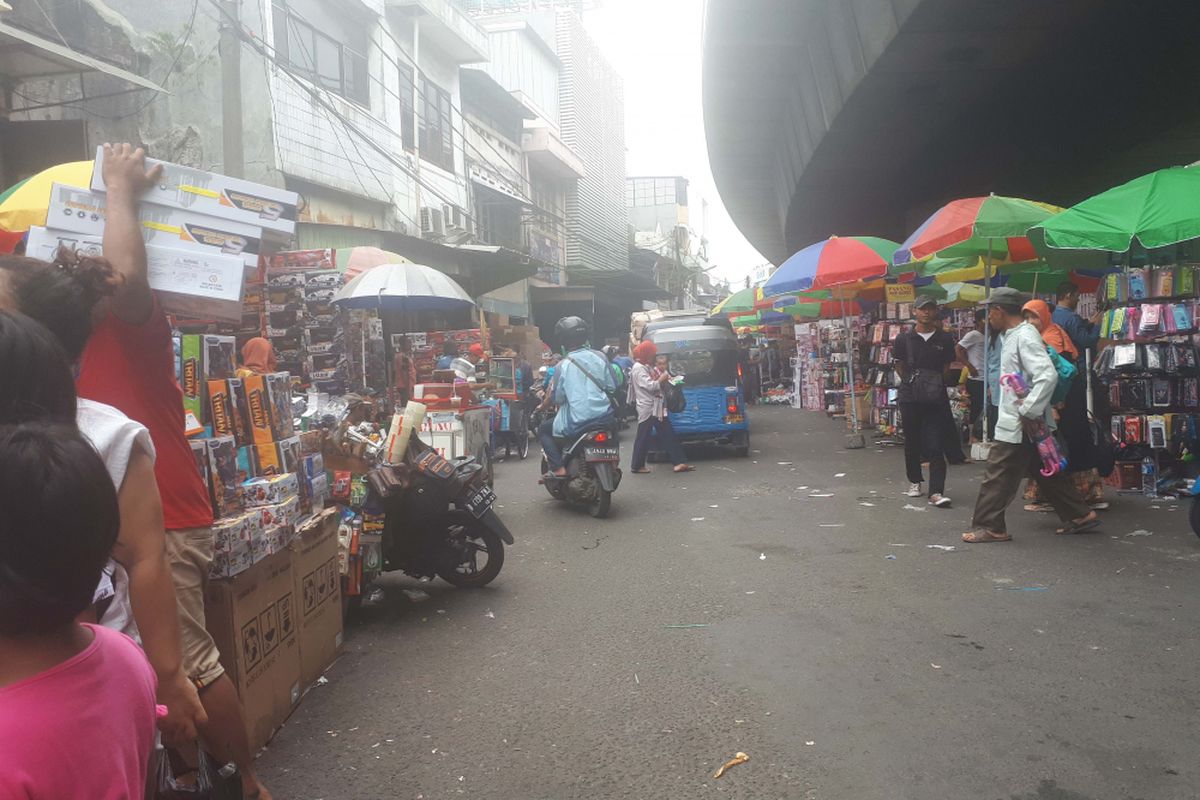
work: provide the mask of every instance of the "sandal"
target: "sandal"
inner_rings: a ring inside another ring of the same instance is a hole
[[[982,543],[1003,542],[1011,540],[1011,536],[1005,532],[995,532],[982,529],[965,533],[962,536],[962,541],[968,543]]]
[[[682,465],[677,465],[672,469],[676,473],[683,473],[695,471],[695,467],[687,464],[680,464]]]
[[[1097,528],[1100,524],[1100,520],[1098,516],[1095,512],[1091,512],[1088,516],[1079,520],[1073,520],[1067,525],[1061,528],[1056,529],[1056,534],[1062,535],[1079,534]]]
[[[648,474],[652,472],[652,470],[648,468],[643,468],[639,469],[635,469],[631,470],[634,474]]]
[[[1048,503],[1036,502],[1032,502],[1024,505],[1024,510],[1028,512],[1039,512],[1043,513],[1050,512],[1054,510],[1052,505]]]

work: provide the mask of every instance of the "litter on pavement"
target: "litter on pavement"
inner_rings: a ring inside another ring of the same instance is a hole
[[[1013,591],[1030,592],[1045,591],[1050,587],[1040,586],[1012,587],[1013,586],[996,586],[994,590],[1001,591]]]
[[[662,626],[668,629],[680,629],[703,628],[709,627],[710,623],[686,623],[684,624],[670,624]]]
[[[921,512],[924,512],[928,509],[925,507],[920,507],[911,505],[906,503],[903,507],[906,510]]]
[[[706,519],[703,517],[695,517],[691,518],[692,523],[693,522],[698,522],[703,521]]]
[[[946,552],[952,552],[957,550],[955,546],[936,544],[928,544],[925,548],[931,549],[938,550]]]
[[[430,599],[430,595],[422,590],[416,589],[403,589],[402,593],[406,598],[412,602],[421,602]]]
[[[485,612],[484,616],[487,618],[491,619],[495,619],[495,617],[494,613],[490,610],[489,610]]]
[[[760,553],[759,560],[766,560],[766,556],[765,553]]]
[[[750,757],[745,752],[738,752],[733,759],[731,759],[724,764],[714,773],[713,778],[718,779],[722,777],[729,769],[735,766],[749,761]]]
[[[1128,537],[1133,537],[1152,536],[1153,532],[1143,529],[1137,529],[1125,535]]]
[[[884,557],[888,560],[897,560],[897,557],[893,554],[889,554]]]

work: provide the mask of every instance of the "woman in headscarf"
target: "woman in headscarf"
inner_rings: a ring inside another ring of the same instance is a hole
[[[685,462],[685,456],[668,417],[663,400],[663,386],[671,377],[669,373],[654,366],[658,350],[652,342],[643,341],[632,351],[635,361],[629,377],[628,402],[636,407],[638,418],[638,426],[632,458],[632,472],[644,475],[651,471],[646,465],[651,436],[657,431],[659,446],[666,449],[677,473],[693,471],[693,467]]]
[[[1058,431],[1067,447],[1068,470],[1084,498],[1090,502],[1089,495],[1092,471],[1095,466],[1086,403],[1086,382],[1078,349],[1064,329],[1052,321],[1052,311],[1045,301],[1035,299],[1028,302],[1022,308],[1024,316],[1041,334],[1044,342],[1062,357],[1075,365],[1079,371],[1073,380],[1065,400],[1058,408]],[[1049,504],[1042,502],[1037,494],[1036,483],[1030,480],[1026,493],[1026,510],[1035,511],[1053,510]]]
[[[273,346],[268,339],[260,337],[256,337],[247,341],[242,349],[242,357],[243,365],[237,372],[238,377],[246,377],[271,373],[277,371],[277,365]]]

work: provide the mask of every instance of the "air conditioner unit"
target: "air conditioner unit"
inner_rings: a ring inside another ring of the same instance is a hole
[[[469,235],[473,233],[473,221],[461,207],[450,204],[444,204],[443,209],[444,217],[446,228],[457,232],[463,232]]]
[[[420,212],[420,222],[423,237],[436,237],[440,238],[446,235],[444,215],[442,210],[434,207],[421,207]]]

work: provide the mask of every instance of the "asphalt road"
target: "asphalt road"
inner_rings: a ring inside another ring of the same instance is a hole
[[[553,502],[536,483],[536,460],[500,465],[497,480],[502,515],[518,539],[496,584],[477,592],[389,577],[384,600],[364,610],[348,631],[346,651],[280,732],[259,763],[277,798],[488,798],[492,800],[564,800],[568,798],[765,798],[1071,800],[1200,797],[1200,692],[1196,685],[1200,656],[1200,540],[1187,529],[1187,504],[1118,496],[1100,533],[1056,538],[1053,517],[1010,509],[1011,544],[961,545],[981,471],[977,464],[952,469],[948,489],[956,507],[942,511],[899,496],[906,483],[897,449],[846,451],[838,424],[811,412],[769,407],[753,413],[755,452],[748,458],[704,457],[693,474],[626,475],[610,519],[599,521]],[[752,758],[715,781],[713,771],[740,750]],[[399,590],[421,587],[431,598],[413,603]]]

